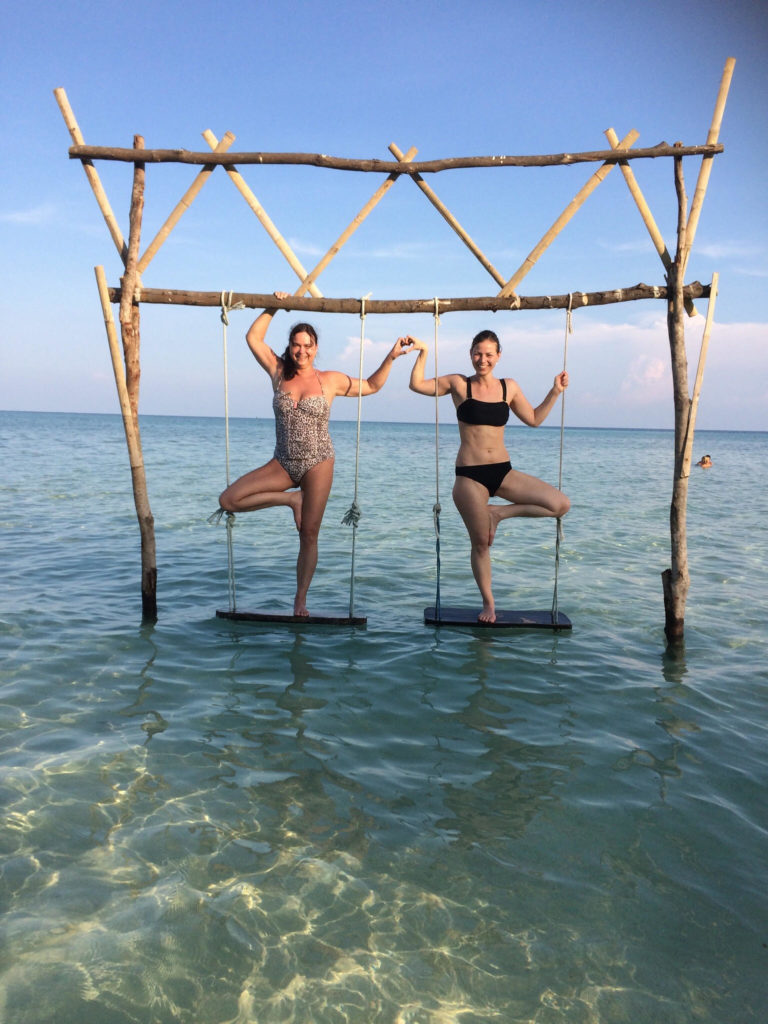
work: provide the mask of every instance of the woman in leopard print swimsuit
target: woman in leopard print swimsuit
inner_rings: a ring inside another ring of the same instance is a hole
[[[221,508],[230,513],[250,511],[282,505],[291,507],[300,538],[294,615],[307,616],[307,592],[317,564],[319,531],[333,479],[334,452],[328,430],[331,403],[336,396],[357,397],[359,391],[365,396],[376,393],[386,383],[393,361],[411,347],[410,339],[399,339],[376,371],[362,382],[336,370],[318,371],[314,365],[317,349],[317,335],[311,324],[299,323],[291,329],[288,345],[282,356],[278,356],[265,342],[266,332],[277,309],[269,308],[263,311],[247,332],[246,340],[255,358],[271,378],[274,392],[273,404],[276,426],[276,446],[273,458],[264,465],[244,475],[227,487],[219,499]],[[278,299],[289,298],[286,292],[274,292]]]

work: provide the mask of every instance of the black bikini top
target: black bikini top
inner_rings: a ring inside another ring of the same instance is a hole
[[[472,398],[471,391],[471,381],[467,379],[467,397],[456,409],[457,419],[461,422],[473,425],[484,425],[502,427],[508,422],[510,410],[506,400],[506,384],[504,379],[501,380],[503,400],[498,402],[485,402]]]

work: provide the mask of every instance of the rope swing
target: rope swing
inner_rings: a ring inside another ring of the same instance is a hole
[[[224,394],[225,442],[225,470],[226,486],[230,486],[230,444],[229,421],[228,365],[227,331],[229,320],[228,314],[233,310],[244,309],[245,305],[242,301],[232,304],[233,293],[230,289],[229,293],[222,291],[220,296],[222,331]],[[222,516],[226,516],[229,609],[231,613],[236,612],[236,589],[233,538],[233,531],[235,524],[235,514],[220,508],[208,518],[208,523],[217,524],[221,521]]]
[[[438,359],[439,329],[440,320],[439,313],[439,299],[434,297],[434,352],[435,374],[435,483],[436,489],[435,502],[433,506],[433,518],[435,534],[436,566],[436,582],[435,615],[439,622],[441,612],[440,582],[441,564],[440,541],[440,515],[441,511],[439,473],[439,426]]]
[[[562,518],[558,516],[556,523],[555,560],[554,581],[552,609],[552,625],[557,625],[559,620],[558,611],[558,579],[561,541],[563,537]],[[564,437],[565,411],[565,389],[561,395],[561,412],[559,457],[558,490],[562,490]],[[563,365],[563,371],[567,370],[567,358],[568,338],[573,332],[572,301],[572,293],[569,293],[565,327]]]
[[[361,298],[360,322],[361,320],[358,383],[357,421],[356,438],[354,493],[352,503],[342,519],[342,525],[353,525],[350,579],[349,614],[350,618],[354,617],[354,598],[356,543],[356,533],[362,514],[358,501],[360,448],[361,424],[363,364],[366,310],[365,304],[371,293]]]

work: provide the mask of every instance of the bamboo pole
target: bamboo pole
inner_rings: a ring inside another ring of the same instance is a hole
[[[681,157],[674,162],[676,191],[678,198],[678,224],[676,256],[668,271],[669,295],[667,317],[671,359],[675,420],[673,489],[670,510],[670,532],[671,566],[662,573],[662,581],[665,612],[665,633],[670,646],[683,642],[686,599],[690,585],[687,550],[687,513],[688,477],[684,472],[685,441],[690,410],[690,399],[688,393],[688,365],[685,344],[684,309],[682,278],[682,261],[686,246],[687,223],[686,212],[687,202]]]
[[[685,273],[691,248],[695,237],[702,207],[712,168],[712,157],[707,155],[703,157],[687,223],[686,246],[682,263],[682,272]],[[724,67],[719,88],[712,120],[707,138],[707,145],[717,144],[727,98],[735,65],[735,58],[728,58]]]
[[[215,169],[213,163],[203,167],[167,219],[138,262],[138,273],[142,274],[170,233],[199,193]],[[218,152],[225,152],[231,146],[235,139],[235,135],[228,131],[214,149]]]
[[[649,234],[665,268],[669,267],[671,263],[671,258],[663,238],[628,161],[622,160],[619,165],[630,192],[635,201]],[[619,145],[619,139],[614,129],[610,128],[604,132],[610,144],[615,150]],[[696,315],[696,309],[691,301],[686,299],[686,310],[690,316]]]
[[[719,282],[719,273],[713,272],[710,293],[694,385],[691,400],[686,428],[682,462],[682,473],[686,476],[690,476],[690,470],[696,418],[703,377],[714,314]]]
[[[643,300],[667,300],[669,292],[666,286],[639,284],[632,287],[589,293],[577,292],[558,295],[497,297],[451,297],[438,299],[441,313],[472,311],[498,312],[503,311],[566,309],[571,302],[573,308],[604,305]],[[360,298],[325,298],[319,299],[291,296],[283,300],[276,299],[274,294],[233,292],[232,301],[250,309],[271,308],[300,311],[304,313],[331,313],[360,315],[361,303]],[[136,301],[141,303],[198,307],[219,307],[221,303],[221,291],[193,291],[142,287],[136,294]],[[365,314],[434,313],[435,297],[418,299],[366,300]],[[709,286],[694,282],[684,287],[684,296],[693,298],[708,297]],[[110,300],[119,304],[122,296],[121,288],[110,288]]]
[[[539,258],[587,199],[612,169],[613,163],[605,162],[590,178],[526,258],[518,269],[502,288],[499,294],[503,296],[514,294],[516,287],[533,267]],[[616,154],[621,150],[632,145],[637,138],[639,133],[633,129],[620,143],[620,150],[611,151]]]
[[[68,150],[70,159],[99,159],[124,162],[206,164],[307,165],[330,169],[371,173],[422,174],[474,167],[533,167],[567,165],[589,162],[617,163],[619,159],[647,159],[676,156],[677,150],[666,143],[661,143],[656,146],[642,149],[621,151],[605,150],[539,155],[523,155],[456,157],[409,163],[374,159],[342,158],[323,154],[295,153],[235,152],[225,156],[181,149],[153,149],[136,152],[128,148],[73,145]],[[721,144],[705,145],[684,146],[678,154],[684,156],[714,156],[723,152],[724,148]]]
[[[619,166],[626,181],[630,192],[636,203],[655,247],[665,267],[669,267],[672,261],[664,240],[639,186],[629,163],[625,160],[620,160]],[[604,132],[611,146],[615,150],[621,145],[618,136],[613,128],[609,128]]]
[[[127,256],[127,247],[110,204],[95,167],[89,159],[81,159],[82,166],[94,194],[111,236],[124,264]],[[67,128],[75,145],[84,145],[84,140],[64,89],[56,87],[53,91]]]
[[[276,227],[257,198],[234,165],[225,164],[225,170],[247,203],[300,280],[305,280],[307,272],[287,242]],[[217,147],[217,142],[215,134],[209,130],[202,132],[204,138],[216,153]],[[322,297],[322,291],[313,283],[310,287],[311,294],[318,298]]]
[[[154,521],[149,502],[143,456],[138,423],[133,414],[114,320],[111,309],[109,292],[103,266],[97,266],[95,272],[107,335],[108,342],[128,450],[135,506],[140,527],[142,546],[142,579],[141,584],[143,617],[145,621],[155,621],[157,617],[157,581],[156,550],[154,534]]]
[[[418,173],[411,175],[412,180],[427,197],[432,204],[490,274],[500,285],[504,285],[505,279],[501,273],[496,269],[435,193]],[[388,147],[398,161],[402,161],[405,156],[395,143],[391,143]]]
[[[353,219],[345,230],[295,291],[294,295],[299,296],[309,289],[313,282],[338,253],[343,246],[359,227],[392,186],[400,175],[392,172]],[[411,160],[418,151],[416,147],[412,147],[405,156],[405,162]]]

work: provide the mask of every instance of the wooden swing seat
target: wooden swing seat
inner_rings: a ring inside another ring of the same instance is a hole
[[[298,616],[292,614],[272,613],[259,611],[253,612],[216,610],[216,617],[225,619],[244,622],[298,625],[341,626],[345,625],[358,626],[366,626],[368,617],[342,615],[342,614]]]
[[[504,610],[496,609],[496,622],[482,622],[478,620],[478,607],[451,607],[441,606],[439,616],[434,605],[424,609],[424,621],[426,625],[445,626],[474,627],[489,629],[505,629],[509,628],[528,629],[549,629],[555,631],[568,630],[572,628],[572,623],[566,615],[558,611],[555,620],[551,610]]]

